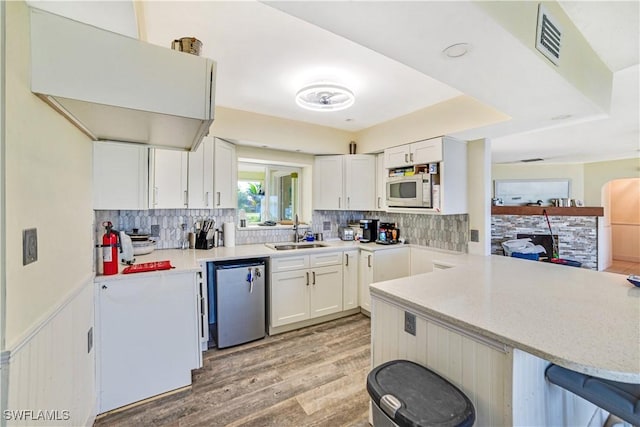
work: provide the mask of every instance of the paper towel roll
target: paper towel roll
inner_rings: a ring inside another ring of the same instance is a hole
[[[227,247],[234,247],[235,245],[235,223],[233,222],[228,222],[223,224],[224,242],[224,246]]]

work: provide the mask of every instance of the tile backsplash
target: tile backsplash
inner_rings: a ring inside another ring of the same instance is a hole
[[[467,252],[467,244],[469,237],[469,228],[468,215],[443,215],[350,211],[312,211],[311,232],[322,232],[325,239],[338,238],[338,226],[366,218],[373,218],[385,222],[394,222],[400,229],[401,235],[408,243],[461,252]],[[232,209],[156,209],[154,210],[125,210],[95,211],[96,239],[100,239],[104,231],[101,225],[103,221],[111,221],[116,229],[128,231],[137,228],[142,232],[151,234],[152,228],[157,229],[157,249],[179,248],[181,244],[182,234],[182,224],[186,224],[187,231],[193,231],[194,222],[209,218],[215,218],[215,227],[221,229],[224,222],[237,222],[236,210]],[[236,229],[236,245],[284,242],[293,241],[293,232],[291,228],[275,228],[266,227],[258,229]]]

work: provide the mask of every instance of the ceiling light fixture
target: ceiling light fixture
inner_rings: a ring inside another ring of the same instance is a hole
[[[355,101],[355,97],[352,91],[342,86],[331,83],[316,83],[304,87],[296,93],[296,103],[301,107],[309,110],[318,111],[338,111],[346,109],[353,105]]]
[[[468,53],[471,49],[471,45],[467,43],[458,43],[447,47],[442,51],[445,56],[449,58],[458,58],[463,56]]]

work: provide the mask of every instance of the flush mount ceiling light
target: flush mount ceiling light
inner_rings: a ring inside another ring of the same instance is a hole
[[[347,88],[336,84],[328,83],[318,83],[306,86],[297,92],[296,97],[296,103],[301,107],[309,110],[318,111],[338,111],[346,109],[353,105],[355,101],[354,94]]]

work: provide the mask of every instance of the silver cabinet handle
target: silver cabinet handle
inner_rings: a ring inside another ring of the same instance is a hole
[[[152,205],[157,205],[158,191],[158,187],[154,187],[153,194],[153,200]]]
[[[377,197],[377,207],[380,208],[381,208],[381,197]]]
[[[373,256],[369,255],[368,256],[368,267],[370,268],[372,267],[371,262],[371,257]]]
[[[347,206],[345,207],[350,208],[350,197],[347,197]]]
[[[341,208],[341,197],[339,197],[338,200],[338,208]]]
[[[188,206],[188,191],[186,190],[184,190],[184,206]]]
[[[313,273],[312,271],[313,279],[313,283],[311,284],[315,285],[316,283],[316,275],[315,270]]]
[[[209,202],[209,192],[206,192],[205,195],[205,206],[208,206],[209,205],[208,200]]]
[[[349,264],[349,254],[345,254],[345,257],[346,261],[345,266],[348,266]]]
[[[409,158],[410,156],[410,162],[413,162],[413,153],[410,153]]]
[[[306,272],[306,286],[309,286],[310,282],[309,284],[309,272]]]
[[[408,154],[406,152],[405,155],[405,163],[408,163],[409,162],[408,158]]]
[[[217,194],[217,206],[220,206],[221,204],[221,193],[219,192],[215,193]]]

